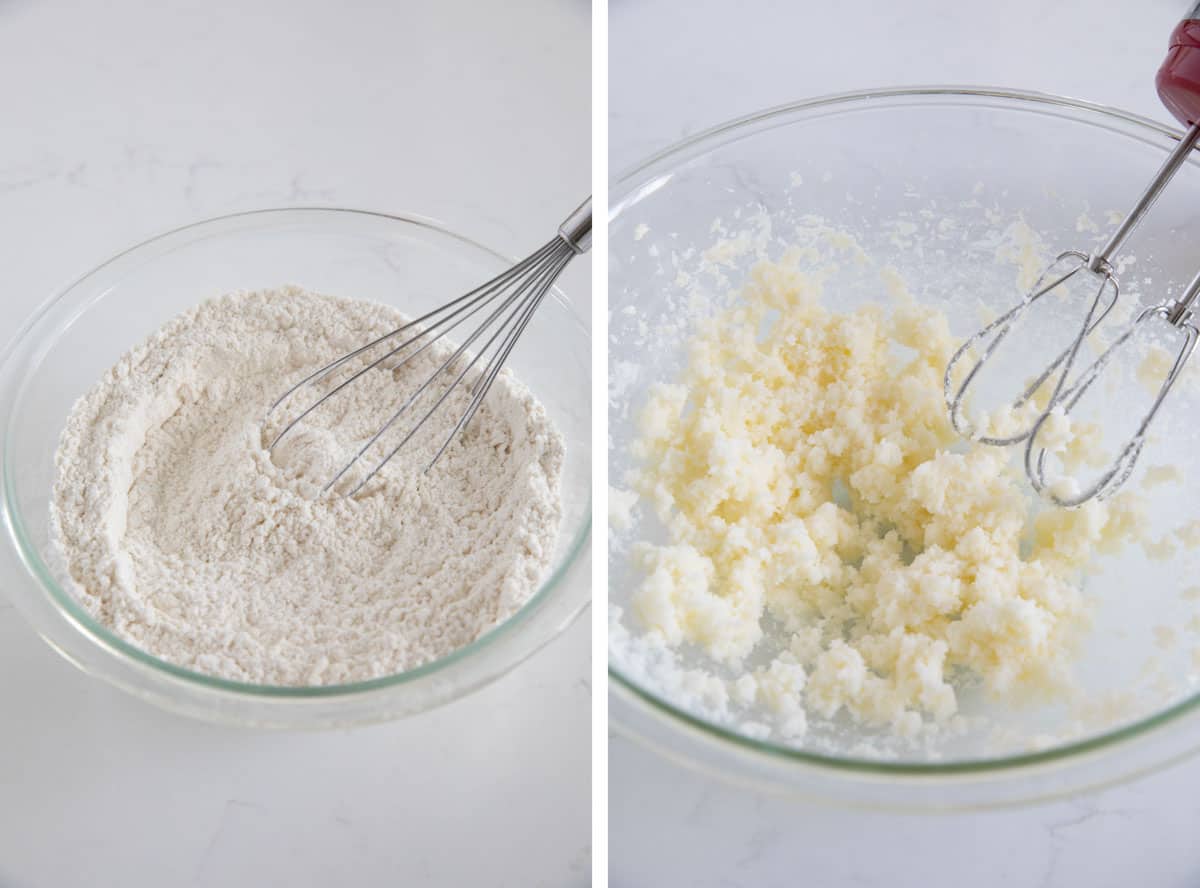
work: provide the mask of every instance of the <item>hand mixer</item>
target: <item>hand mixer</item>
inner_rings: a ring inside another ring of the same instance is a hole
[[[422,398],[432,397],[438,377],[453,378],[423,415],[411,425],[396,444],[386,451],[346,494],[354,497],[418,432],[487,353],[491,355],[470,386],[470,400],[424,471],[431,469],[457,435],[470,423],[532,316],[570,261],[591,247],[591,202],[589,197],[560,226],[555,237],[522,261],[463,295],[327,363],[292,386],[272,404],[264,418],[264,438],[273,437],[266,449],[273,452],[283,438],[308,416],[372,370],[394,372],[423,353],[461,324],[494,304],[492,308],[453,352],[423,381],[324,486],[321,493],[329,492]],[[358,357],[369,362],[302,409],[271,437],[265,430],[274,412],[300,392],[317,386]],[[490,334],[474,354],[467,350],[490,330]]]
[[[1200,140],[1200,4],[1199,0],[1171,34],[1168,53],[1156,76],[1157,91],[1166,108],[1188,128],[1136,203],[1098,252],[1064,251],[1043,271],[1022,301],[968,338],[949,360],[945,374],[945,395],[951,423],[959,434],[983,443],[1001,446],[1025,442],[1025,471],[1035,491],[1058,506],[1072,507],[1113,492],[1129,477],[1142,450],[1149,427],[1190,356],[1200,334],[1192,308],[1200,292],[1200,272],[1178,297],[1144,309],[1096,360],[1073,379],[1069,378],[1082,344],[1112,310],[1121,291],[1112,260]],[[1134,432],[1094,482],[1082,488],[1070,478],[1067,483],[1049,482],[1046,470],[1047,448],[1038,442],[1052,415],[1068,416],[1111,361],[1113,354],[1147,323],[1161,320],[1180,339],[1172,363],[1153,401]],[[963,408],[980,372],[1012,330],[1036,302],[1065,285],[1090,276],[1097,285],[1071,343],[1011,403],[1006,415],[1015,422],[1000,431],[979,427],[967,420]],[[1037,405],[1038,393],[1049,391],[1044,404]],[[973,364],[964,364],[968,356],[977,357]]]

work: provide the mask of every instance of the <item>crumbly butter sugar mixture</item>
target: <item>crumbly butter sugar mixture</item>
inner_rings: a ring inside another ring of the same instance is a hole
[[[843,717],[908,736],[956,717],[958,679],[966,679],[1000,695],[1059,688],[1066,680],[1073,643],[1087,621],[1078,581],[1092,558],[1137,537],[1140,520],[1136,499],[1127,493],[1073,510],[1035,510],[1009,451],[963,444],[950,427],[943,398],[943,369],[957,344],[943,315],[896,290],[888,307],[870,306],[843,313],[827,308],[820,274],[805,274],[789,261],[755,266],[737,304],[696,327],[684,372],[675,382],[654,386],[641,417],[633,487],[667,529],[663,543],[638,542],[633,553],[643,577],[631,604],[643,628],[669,646],[695,645],[737,678],[728,685],[738,702],[763,704],[778,714],[786,735],[803,737],[811,719]],[[769,624],[787,643],[763,650]]]
[[[356,496],[322,495],[321,488],[444,358],[450,347],[435,348],[397,369],[372,371],[305,419],[270,452],[262,417],[280,392],[312,369],[400,325],[405,318],[391,307],[286,288],[228,295],[205,303],[173,320],[118,361],[74,407],[60,441],[52,509],[54,529],[75,594],[91,614],[119,636],[160,659],[209,675],[261,685],[331,685],[391,675],[430,662],[468,644],[517,611],[534,594],[552,557],[561,518],[562,441],[540,401],[508,371],[501,373],[474,420],[427,473],[425,469],[470,398],[461,387],[413,440]],[[347,476],[351,484],[380,456],[373,456]]]

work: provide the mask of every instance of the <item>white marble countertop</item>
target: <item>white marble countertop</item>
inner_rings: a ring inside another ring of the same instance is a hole
[[[1054,92],[1107,103],[1168,121],[1154,94],[1153,82],[1170,30],[1189,4],[1182,0],[1137,0],[977,3],[915,0],[905,3],[815,3],[640,0],[612,0],[610,23],[610,165],[614,173],[684,136],[759,108],[820,94],[868,87],[932,83],[985,84]],[[1068,801],[994,813],[906,816],[848,811],[749,793],[685,770],[624,740],[610,740],[610,873],[615,886],[681,885],[744,888],[802,885],[909,886],[1194,886],[1200,883],[1200,758],[1140,781]]]
[[[423,214],[512,254],[523,254],[541,242],[590,189],[590,10],[583,0],[348,4],[254,0],[219,9],[204,2],[13,0],[0,3],[0,301],[0,341],[46,296],[118,250],[183,222],[263,206],[324,204]],[[207,886],[584,885],[590,869],[589,628],[587,618],[506,678],[473,695],[421,717],[365,729],[311,734],[251,732],[211,726],[161,712],[76,671],[39,640],[0,594],[0,887],[29,888]],[[590,315],[588,262],[579,262],[563,283],[585,318]],[[25,579],[3,575],[0,587]]]

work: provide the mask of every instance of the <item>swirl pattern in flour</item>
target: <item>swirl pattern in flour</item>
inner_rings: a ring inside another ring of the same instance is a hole
[[[74,407],[60,441],[51,520],[77,595],[97,619],[154,656],[203,673],[240,681],[287,686],[339,684],[390,675],[433,661],[471,642],[514,613],[534,594],[552,557],[561,520],[562,441],[540,402],[507,371],[500,375],[476,417],[427,475],[423,470],[456,419],[468,395],[457,391],[417,437],[354,499],[319,495],[320,488],[434,367],[446,350],[436,347],[396,372],[371,371],[301,423],[270,454],[263,445],[262,415],[281,390],[313,367],[404,322],[394,308],[285,288],[224,296],[180,316],[120,359]]]

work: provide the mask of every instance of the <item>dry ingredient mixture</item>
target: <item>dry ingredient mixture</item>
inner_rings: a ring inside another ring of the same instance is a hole
[[[551,559],[561,518],[560,481],[564,445],[541,404],[507,371],[500,375],[475,419],[427,475],[422,471],[453,424],[467,395],[459,393],[355,499],[318,495],[322,486],[398,405],[397,397],[435,369],[439,349],[393,373],[372,371],[302,423],[270,454],[264,446],[262,415],[279,393],[309,370],[404,321],[395,309],[288,288],[224,296],[180,316],[121,359],[74,408],[60,441],[52,522],[78,597],[97,619],[137,646],[166,661],[226,679],[277,685],[329,685],[391,675],[445,656],[513,614],[531,597]]]
[[[906,737],[956,718],[956,680],[967,677],[995,693],[1059,687],[1066,679],[1074,637],[1087,620],[1078,582],[1091,557],[1139,536],[1137,497],[1127,493],[1074,510],[1032,511],[1022,476],[1005,449],[962,445],[948,423],[942,392],[942,374],[955,345],[943,314],[915,303],[893,282],[893,304],[835,314],[822,305],[821,278],[785,262],[757,265],[736,306],[703,324],[691,341],[687,368],[676,383],[656,385],[642,414],[632,487],[666,527],[665,544],[637,543],[633,555],[644,576],[631,604],[642,625],[669,648],[695,645],[738,678],[725,682],[692,672],[679,692],[766,706],[777,714],[785,736],[803,738],[812,718],[844,717]],[[766,623],[779,627],[786,645],[763,655]],[[615,504],[614,526],[629,522],[627,497]]]

